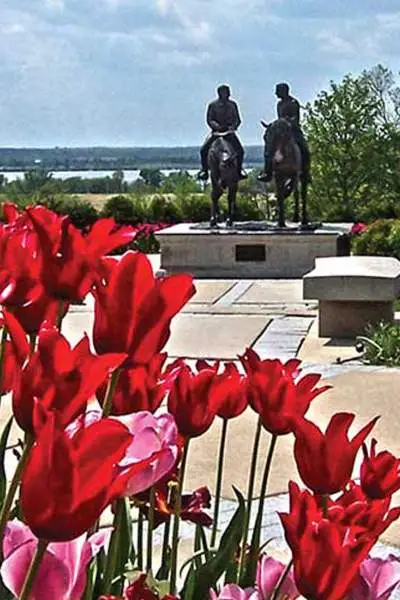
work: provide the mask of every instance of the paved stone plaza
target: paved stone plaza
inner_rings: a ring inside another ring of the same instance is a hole
[[[197,294],[174,321],[167,349],[171,357],[234,359],[248,347],[252,347],[264,358],[276,357],[285,360],[297,356],[302,360],[305,371],[323,373],[324,382],[332,385],[332,389],[315,400],[309,413],[324,428],[333,412],[353,411],[357,414],[355,429],[359,428],[378,413],[381,417],[374,431],[381,449],[388,448],[396,455],[400,455],[398,390],[400,386],[400,370],[365,366],[356,359],[339,364],[335,360],[356,357],[353,343],[348,340],[321,339],[317,337],[317,302],[302,300],[302,280],[201,280],[196,282]],[[222,525],[227,523],[235,508],[232,483],[245,493],[256,417],[249,408],[242,416],[232,421],[229,426],[227,460],[223,485]],[[266,501],[263,535],[264,540],[272,538],[271,547],[279,554],[286,551],[275,510],[287,510],[287,487],[289,479],[298,480],[292,453],[293,437],[289,435],[279,438]],[[206,483],[212,490],[219,442],[220,424],[217,419],[207,434],[191,443],[185,488],[189,491]],[[72,307],[62,329],[72,342],[76,342],[86,330],[90,333],[93,319],[92,301],[88,300],[86,304]],[[381,540],[386,546],[377,546],[378,553],[391,551],[400,554],[400,524],[394,523]],[[257,470],[257,487],[263,472],[268,436],[263,434],[263,449]],[[190,525],[182,525],[183,550],[191,534]],[[1,410],[3,422],[10,411],[5,400]]]

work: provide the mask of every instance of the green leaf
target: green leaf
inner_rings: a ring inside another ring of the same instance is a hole
[[[219,547],[214,557],[208,560],[201,568],[195,569],[193,564],[185,582],[181,595],[183,600],[197,600],[201,598],[207,598],[209,593],[209,589],[216,586],[218,581],[232,560],[236,552],[241,539],[244,519],[245,515],[245,502],[241,493],[235,488],[233,488],[238,499],[239,505],[221,539]]]
[[[124,497],[122,512],[120,520],[120,526],[119,545],[116,566],[114,576],[116,579],[118,576],[118,580],[112,587],[112,593],[116,595],[122,594],[125,576],[124,576],[127,564],[128,564],[131,553],[132,543],[132,519],[130,509],[129,499]]]
[[[168,547],[166,556],[166,560],[161,564],[160,568],[157,572],[156,575],[156,579],[159,580],[163,580],[168,578],[170,572],[171,566],[171,549],[172,548]]]
[[[7,423],[2,433],[0,440],[0,503],[2,507],[4,500],[6,492],[6,484],[7,486],[5,467],[5,454],[9,436],[13,420],[12,416]]]

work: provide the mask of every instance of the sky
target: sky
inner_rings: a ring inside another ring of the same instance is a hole
[[[400,0],[238,0],[2,0],[0,23],[0,147],[107,146],[175,146],[200,144],[207,132],[204,119],[206,103],[213,99],[218,83],[229,83],[232,96],[239,104],[243,122],[239,135],[245,144],[260,143],[262,131],[258,120],[275,118],[274,86],[279,81],[289,81],[293,95],[303,104],[312,100],[333,81],[339,82],[346,73],[357,74],[380,63],[397,73],[400,66]]]

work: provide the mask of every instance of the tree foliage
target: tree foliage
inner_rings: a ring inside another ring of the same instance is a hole
[[[313,185],[310,196],[310,208],[315,217],[334,220],[371,220],[378,217],[395,216],[398,212],[398,203],[400,199],[400,173],[399,169],[400,147],[400,92],[392,72],[379,65],[369,71],[365,71],[358,76],[348,75],[338,84],[331,82],[329,90],[321,92],[312,105],[308,105],[305,127],[313,157]]]

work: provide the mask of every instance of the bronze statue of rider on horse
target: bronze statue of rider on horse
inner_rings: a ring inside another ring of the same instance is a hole
[[[300,125],[300,104],[297,99],[290,95],[290,89],[288,83],[277,83],[275,90],[275,94],[279,99],[277,106],[277,115],[278,119],[285,119],[290,124],[293,137],[295,142],[298,146],[302,157],[302,170],[308,183],[311,183],[311,157],[308,145]],[[264,182],[268,182],[272,180],[273,170],[272,160],[273,158],[266,147],[265,152],[265,160],[264,171],[258,176],[258,180]]]

